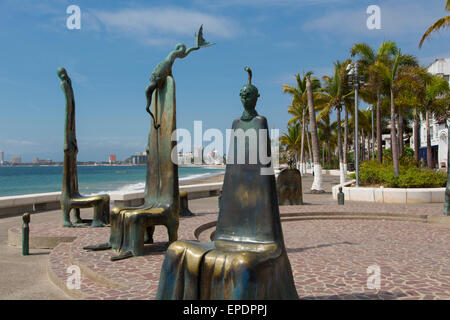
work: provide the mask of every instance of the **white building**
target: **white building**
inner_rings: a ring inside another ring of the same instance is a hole
[[[211,151],[210,152],[209,151],[204,160],[206,164],[219,165],[223,164],[223,158],[216,149]]]
[[[183,165],[192,164],[194,156],[192,152],[188,152],[186,153],[178,153],[178,165]]]
[[[443,121],[437,121],[431,114],[430,121],[430,133],[432,152],[433,167],[438,168],[446,168],[447,164],[448,150],[448,131],[447,127],[450,123],[447,119],[447,124]],[[442,59],[437,59],[427,68],[429,73],[441,76],[447,80],[450,85],[450,58],[446,58]],[[419,132],[420,142],[419,155],[425,162],[427,161],[426,140],[426,124],[425,120],[421,115],[420,120],[420,134]],[[410,142],[411,148],[414,148],[414,130]]]
[[[4,161],[4,151],[0,150],[0,165],[3,165]]]

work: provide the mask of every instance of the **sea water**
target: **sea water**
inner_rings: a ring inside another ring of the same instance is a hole
[[[78,166],[78,172],[79,190],[81,194],[86,195],[101,193],[136,191],[143,191],[145,186],[146,170],[146,166],[105,166]],[[28,194],[61,191],[63,166],[11,166],[13,167],[0,166],[0,197],[7,196]],[[183,181],[196,179],[221,174],[225,169],[212,167],[185,167],[179,166],[178,170],[179,174],[179,180]]]

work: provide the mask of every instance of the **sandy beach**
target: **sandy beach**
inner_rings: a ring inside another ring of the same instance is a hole
[[[199,184],[214,183],[223,182],[224,177],[224,173],[221,174],[207,177],[202,178],[186,180],[187,181],[180,181],[180,185],[186,185]]]

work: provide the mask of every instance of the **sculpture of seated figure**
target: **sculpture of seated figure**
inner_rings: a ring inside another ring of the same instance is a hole
[[[251,84],[251,70],[246,67],[249,74],[249,83],[242,88],[240,95],[245,110],[241,118],[235,120],[232,125],[233,133],[229,150],[217,224],[214,241],[207,243],[192,241],[176,241],[169,246],[163,264],[156,299],[298,299],[290,264],[285,248],[280,219],[275,180],[270,159],[270,141],[268,133],[268,124],[266,118],[257,114],[255,107],[259,96],[257,88]]]
[[[61,81],[60,85],[65,95],[66,100],[64,146],[64,155],[63,178],[61,198],[61,206],[63,213],[63,227],[75,227],[76,225],[72,224],[70,217],[71,210],[75,209],[75,223],[80,224],[84,222],[81,218],[80,213],[80,208],[85,208],[94,207],[94,213],[91,227],[102,227],[109,223],[109,217],[110,199],[109,195],[81,196],[78,187],[77,164],[77,155],[78,151],[75,127],[75,103],[73,90],[71,80],[64,68],[57,68],[57,74]]]

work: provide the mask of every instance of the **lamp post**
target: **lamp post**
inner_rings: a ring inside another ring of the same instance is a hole
[[[359,153],[358,130],[358,115],[359,105],[358,107],[359,101],[359,87],[362,82],[362,77],[358,71],[358,61],[348,64],[347,68],[349,79],[349,84],[354,87],[355,91],[355,135],[354,133],[355,139],[354,147],[355,163],[356,183],[356,187],[359,187]]]
[[[372,104],[371,109],[371,120],[372,124],[371,128],[372,140],[372,160],[376,159],[375,158],[374,145],[375,145],[374,136],[374,107]]]

